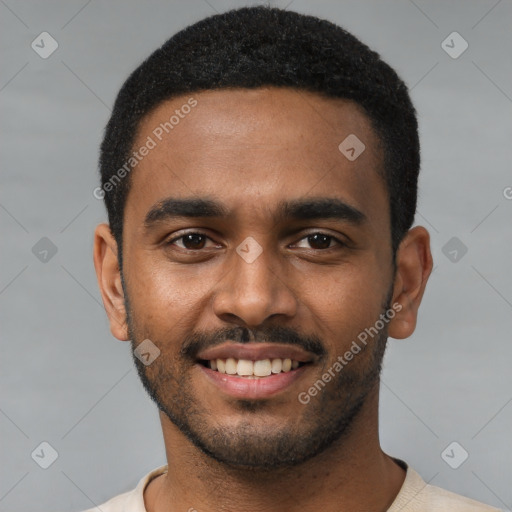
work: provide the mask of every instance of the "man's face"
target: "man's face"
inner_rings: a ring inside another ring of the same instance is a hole
[[[146,145],[149,135],[156,144],[135,168],[125,210],[123,236],[123,272],[129,331],[134,347],[148,338],[161,352],[148,367],[135,360],[144,385],[169,419],[197,446],[220,462],[266,468],[297,464],[320,452],[345,433],[371,391],[376,391],[387,331],[382,329],[339,371],[334,370],[338,356],[343,356],[366,328],[373,326],[390,305],[393,275],[388,196],[379,171],[383,157],[367,116],[351,101],[327,99],[311,93],[272,88],[254,90],[210,91],[193,94],[198,104],[167,132],[157,129],[188,101],[189,95],[163,103],[142,121],[133,149]],[[337,147],[353,133],[366,147],[354,161],[350,147],[345,154]],[[330,368],[332,377],[310,401],[299,400]],[[167,201],[198,201],[192,208],[180,207]],[[234,366],[241,373],[271,374],[267,376],[231,375]],[[287,358],[295,362],[289,372]]]

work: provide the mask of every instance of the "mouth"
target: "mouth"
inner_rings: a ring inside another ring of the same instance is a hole
[[[291,345],[280,345],[264,343],[256,343],[238,344],[229,342],[222,345],[198,353],[197,365],[208,381],[224,394],[241,399],[264,399],[288,389],[313,365],[317,356]]]
[[[221,358],[209,360],[200,360],[199,362],[205,367],[222,374],[233,375],[238,377],[258,379],[282,373],[286,373],[308,364],[287,358],[283,359],[282,358],[262,359],[254,361],[247,359],[236,359],[231,357],[226,359]]]

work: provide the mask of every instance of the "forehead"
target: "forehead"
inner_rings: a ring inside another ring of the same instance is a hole
[[[125,219],[143,216],[155,203],[168,197],[210,197],[226,203],[227,207],[255,213],[266,210],[279,201],[307,196],[337,197],[370,215],[388,216],[387,194],[380,172],[383,157],[379,142],[369,119],[357,104],[349,100],[325,98],[314,93],[284,88],[261,88],[206,91],[178,97],[160,104],[141,121],[133,148],[135,152],[143,146],[151,147],[132,172]]]

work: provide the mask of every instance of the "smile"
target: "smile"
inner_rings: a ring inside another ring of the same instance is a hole
[[[318,360],[317,356],[295,345],[268,343],[248,343],[244,344],[229,342],[201,351],[197,356],[197,368],[201,370],[201,374],[223,394],[240,399],[264,399],[276,394],[290,389],[294,382],[301,378],[313,365]]]
[[[247,378],[263,378],[275,374],[285,373],[298,368],[303,363],[289,358],[284,358],[264,359],[253,361],[246,359],[241,359],[230,358],[226,359],[214,359],[204,362],[207,367],[222,374],[234,375]]]

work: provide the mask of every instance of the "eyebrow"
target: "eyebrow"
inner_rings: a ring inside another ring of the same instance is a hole
[[[291,220],[335,219],[359,225],[367,221],[366,215],[361,211],[337,198],[320,197],[318,198],[299,199],[281,202],[273,213],[272,217],[275,222]],[[230,212],[226,206],[219,202],[208,198],[177,198],[169,197],[159,202],[150,209],[145,218],[144,225],[148,229],[157,223],[178,218],[225,218],[229,216]]]

